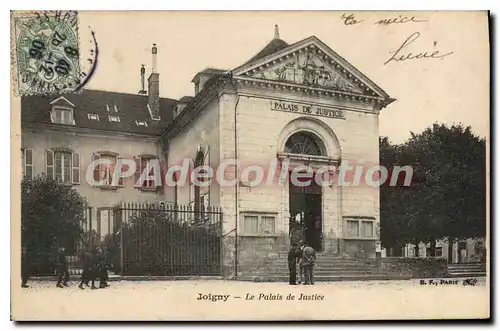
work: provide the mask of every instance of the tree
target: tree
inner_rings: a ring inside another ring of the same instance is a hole
[[[387,138],[380,138],[380,164],[389,167],[396,165],[411,165],[413,169],[413,179],[410,187],[405,189],[399,186],[393,187],[386,185],[381,187],[381,227],[383,244],[428,242],[432,245],[439,239],[448,238],[450,242],[458,239],[484,236],[486,227],[486,183],[485,140],[473,134],[470,127],[459,125],[448,126],[435,124],[418,135],[411,132],[411,138],[401,145],[391,145]]]
[[[32,179],[24,178],[21,183],[21,235],[22,245],[26,247],[29,253],[30,260],[38,265],[33,265],[34,272],[45,272],[52,273],[54,265],[53,259],[59,247],[63,247],[67,250],[67,254],[75,254],[82,232],[82,225],[85,220],[84,214],[86,206],[86,202],[74,188],[58,180],[51,179],[45,175],[40,175]]]

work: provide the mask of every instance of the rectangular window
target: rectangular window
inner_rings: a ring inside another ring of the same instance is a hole
[[[244,217],[244,231],[245,233],[256,234],[259,232],[258,229],[258,224],[259,220],[258,216],[254,216],[246,215]]]
[[[112,122],[120,122],[120,120],[119,116],[108,116],[109,121]]]
[[[97,114],[88,114],[88,119],[93,120],[99,121],[99,115]]]
[[[105,160],[94,167],[93,171],[93,178],[96,183],[93,185],[98,186],[110,187],[123,186],[123,178],[118,177],[117,182],[113,181],[115,175],[115,170],[119,157],[111,155],[101,155],[98,153],[94,153],[92,157],[94,162],[98,160]],[[123,164],[122,167],[123,170]]]
[[[108,162],[103,164],[100,164],[100,175],[99,180],[105,181],[104,182],[104,186],[111,186],[113,185],[113,181],[114,171],[116,163],[116,159],[114,156],[102,155],[99,157],[102,159],[108,160]]]
[[[265,235],[275,234],[275,216],[263,214],[262,215],[258,214],[247,214],[243,216],[243,230],[244,234]]]
[[[32,179],[33,177],[33,150],[31,149],[24,149],[23,156],[23,177],[27,177],[28,179]]]
[[[275,217],[269,216],[262,216],[261,219],[261,232],[265,234],[274,234],[275,230],[274,231],[275,221]]]
[[[53,155],[54,155],[54,169],[55,179],[57,179],[68,183],[72,182],[71,178],[72,174],[72,153],[66,152],[60,152],[56,151]]]
[[[347,233],[348,237],[359,237],[359,222],[357,221],[347,221]]]
[[[366,238],[372,238],[373,236],[373,222],[371,221],[362,221],[361,224],[361,237]]]
[[[72,125],[73,123],[73,111],[68,109],[58,108],[54,108],[53,111],[53,122],[55,123],[68,125]]]
[[[436,247],[435,252],[435,256],[437,257],[441,257],[443,252],[443,251],[442,247]]]
[[[151,156],[146,157],[136,157],[136,185],[144,171],[145,173],[145,178],[148,176],[153,178],[155,175],[155,169],[154,164],[159,160]],[[161,186],[161,183],[157,183],[152,179],[148,179],[150,180],[145,179],[140,183],[139,184],[141,188],[152,189],[156,189],[157,186]],[[191,192],[194,192],[194,187],[190,187],[190,201],[194,201],[191,196]]]

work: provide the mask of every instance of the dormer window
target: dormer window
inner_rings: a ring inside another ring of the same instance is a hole
[[[142,126],[147,127],[148,125],[147,126],[147,122],[143,121],[140,121],[136,120],[135,122],[137,126]]]
[[[109,121],[112,122],[120,122],[120,120],[119,116],[108,116]]]
[[[106,111],[109,112],[110,112],[109,104],[108,106],[106,103]]]
[[[97,114],[90,114],[89,112],[88,117],[88,119],[92,120],[99,121],[99,115]]]
[[[117,112],[118,112],[118,109],[116,105],[112,105],[114,106],[114,111]]]
[[[75,125],[74,116],[74,111],[75,105],[70,102],[70,101],[63,97],[60,97],[50,103],[52,107],[50,115],[52,123],[67,125]]]
[[[69,125],[73,125],[73,114],[72,110],[62,108],[58,108],[54,107],[53,112],[53,122],[55,123]]]

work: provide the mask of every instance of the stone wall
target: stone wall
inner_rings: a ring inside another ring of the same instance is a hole
[[[290,248],[289,237],[282,235],[277,236],[270,236],[266,237],[258,236],[238,236],[238,276],[245,276],[262,269],[269,274],[273,275],[273,264],[279,260],[286,261],[288,251]],[[224,266],[224,277],[229,279],[234,278],[235,248],[235,236],[228,236],[223,240],[224,248],[223,260]]]
[[[445,259],[429,258],[405,258],[392,257],[388,258],[382,258],[380,261],[380,271],[390,274],[395,274],[403,276],[407,276],[413,278],[427,278],[444,277],[447,273],[447,265]]]
[[[347,239],[343,239],[342,242],[342,251],[350,257],[359,258],[375,258],[375,252],[376,240],[365,240]]]

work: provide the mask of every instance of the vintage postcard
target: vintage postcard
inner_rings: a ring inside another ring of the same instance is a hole
[[[229,321],[459,319],[490,319],[489,179],[490,175],[490,72],[489,13],[485,11],[442,12],[350,11],[53,11],[11,11],[11,86],[12,150],[11,317],[15,321],[82,320]]]

